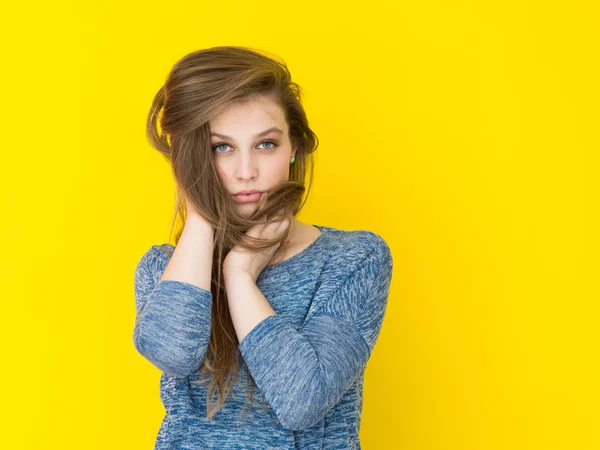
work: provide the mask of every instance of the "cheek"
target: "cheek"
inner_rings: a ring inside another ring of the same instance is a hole
[[[268,174],[272,174],[273,178],[283,178],[287,176],[289,172],[289,168],[287,164],[289,160],[285,157],[280,158],[272,158],[268,160],[265,164],[264,169]]]
[[[230,177],[229,172],[229,170],[226,165],[222,165],[218,163],[215,163],[217,173],[222,183],[226,185]]]

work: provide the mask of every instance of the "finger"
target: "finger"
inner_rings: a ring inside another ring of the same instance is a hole
[[[250,227],[244,234],[253,238],[260,238],[260,237],[263,232],[264,227],[265,223],[260,223],[258,224]]]
[[[279,220],[274,221],[266,225],[264,229],[264,232],[272,236],[276,236],[280,234],[288,227],[290,223],[289,218],[284,217]]]
[[[278,229],[279,232],[281,232],[285,230],[289,227],[291,223],[290,219],[286,217],[280,223]]]

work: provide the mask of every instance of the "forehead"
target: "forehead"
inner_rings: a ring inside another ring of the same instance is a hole
[[[233,102],[228,104],[216,115],[209,121],[210,131],[227,133],[233,129],[246,128],[250,128],[270,126],[278,126],[286,132],[287,128],[283,108],[270,97],[265,96]]]

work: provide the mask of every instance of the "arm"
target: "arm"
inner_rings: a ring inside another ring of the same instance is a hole
[[[136,350],[163,372],[175,377],[187,377],[199,368],[205,357],[210,337],[212,297],[210,290],[210,283],[212,271],[213,241],[213,231],[202,224],[188,218],[177,246],[161,278],[157,280],[161,267],[161,257],[160,250],[152,248],[142,256],[135,270],[134,281],[136,304],[136,315],[133,339]]]
[[[239,284],[231,282],[235,289],[228,295],[236,332],[242,336],[239,348],[255,382],[275,412],[283,426],[292,430],[301,430],[316,424],[336,404],[366,366],[382,325],[391,280],[392,264],[391,254],[386,244],[369,253],[357,268],[349,274],[327,303],[299,330],[281,316],[270,312],[266,306],[267,302],[258,288],[247,278],[239,278]]]

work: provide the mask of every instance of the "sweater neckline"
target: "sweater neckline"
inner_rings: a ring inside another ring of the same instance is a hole
[[[326,232],[326,227],[320,225],[312,224],[312,226],[318,228],[321,232],[316,239],[311,242],[308,246],[298,253],[285,260],[278,263],[270,266],[266,266],[262,271],[259,276],[286,267],[300,259],[307,256],[315,250],[317,244],[323,237]]]

